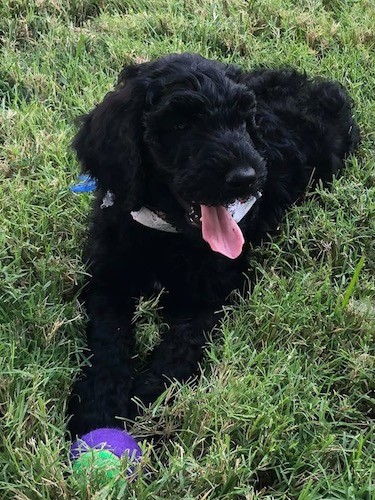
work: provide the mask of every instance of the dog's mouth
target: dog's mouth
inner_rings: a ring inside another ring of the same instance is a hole
[[[202,228],[202,211],[203,207],[210,208],[214,208],[223,207],[236,219],[236,212],[239,206],[242,205],[244,209],[247,208],[247,204],[254,198],[251,194],[249,196],[236,199],[229,203],[221,205],[207,205],[194,203],[193,201],[190,205],[183,201],[183,207],[185,211],[185,217],[187,221],[190,225],[198,228]],[[257,200],[261,193],[257,193],[256,198]],[[242,210],[241,213],[242,216]]]
[[[189,204],[176,193],[174,193],[177,199],[185,212],[185,217],[189,225],[201,229],[203,238],[208,243],[212,250],[232,259],[236,258],[241,254],[244,243],[244,238],[238,223],[247,213],[260,196],[260,192],[256,195],[234,200],[233,202],[221,205],[210,205],[194,203]]]

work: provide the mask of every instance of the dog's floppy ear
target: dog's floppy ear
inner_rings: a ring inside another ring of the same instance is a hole
[[[142,167],[143,119],[143,109],[147,85],[145,81],[136,78],[136,74],[126,84],[107,94],[103,101],[90,113],[82,118],[81,127],[73,142],[73,146],[85,172],[89,173],[97,182],[99,188],[113,192],[116,198],[119,197],[126,208],[133,209],[142,204],[142,189],[144,173]]]

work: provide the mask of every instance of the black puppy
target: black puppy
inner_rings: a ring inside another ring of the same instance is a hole
[[[287,208],[302,196],[310,181],[331,179],[358,141],[358,130],[353,120],[350,100],[340,84],[321,80],[312,80],[294,70],[260,70],[249,72],[192,54],[166,56],[153,62],[130,66],[121,71],[117,87],[84,119],[73,144],[84,170],[96,179],[98,187],[86,255],[90,276],[83,297],[88,315],[87,343],[92,355],[91,364],[74,387],[69,407],[71,433],[76,436],[98,427],[121,425],[117,417],[135,418],[137,408],[130,400],[138,397],[146,406],[156,399],[172,378],[183,382],[197,371],[205,339],[204,332],[212,328],[219,317],[214,313],[224,304],[232,290],[242,286],[248,243],[257,244],[276,229]],[[163,312],[169,327],[142,372],[136,375],[132,363],[134,336],[132,320],[137,298],[150,294],[161,286],[168,292],[162,295]]]

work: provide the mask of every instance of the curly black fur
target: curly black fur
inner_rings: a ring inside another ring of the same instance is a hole
[[[231,291],[242,286],[248,243],[257,244],[276,229],[286,210],[302,196],[311,180],[329,181],[358,142],[358,130],[353,119],[350,101],[342,86],[333,82],[310,78],[290,69],[272,70],[264,69],[248,72],[192,54],[168,56],[149,63],[129,66],[121,72],[117,86],[84,120],[73,144],[84,170],[97,179],[98,187],[86,256],[91,276],[83,295],[88,314],[87,343],[92,354],[91,363],[74,387],[69,406],[71,434],[79,435],[93,428],[120,425],[117,416],[134,418],[137,411],[130,398],[139,398],[146,406],[158,397],[170,379],[185,380],[196,372],[205,340],[204,332],[212,328],[218,317],[215,313],[226,301]],[[201,229],[187,221],[185,204],[224,205],[236,198],[246,197],[262,190],[263,196],[241,222],[240,226],[247,242],[241,255],[233,260],[212,251],[202,237]],[[153,352],[144,371],[136,375],[132,362],[134,339],[132,319],[137,297],[148,295],[161,285],[168,291],[163,297],[163,311],[169,326],[160,345]],[[132,219],[130,212],[143,206],[152,207],[164,213],[181,234],[166,233],[147,228]],[[254,176],[245,182],[230,182],[231,176],[239,168],[252,169]],[[114,193],[115,204],[105,209],[99,208],[107,189]]]

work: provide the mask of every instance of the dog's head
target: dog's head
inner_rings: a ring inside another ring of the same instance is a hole
[[[168,56],[153,62],[126,67],[121,74],[117,87],[86,117],[73,145],[84,168],[95,178],[102,189],[112,191],[120,204],[128,211],[138,209],[144,204],[151,203],[160,209],[165,205],[162,198],[171,197],[179,208],[166,216],[173,219],[177,212],[188,215],[178,220],[178,224],[202,226],[204,237],[213,249],[230,257],[237,256],[240,236],[226,209],[227,205],[237,199],[245,200],[262,189],[266,174],[265,162],[255,148],[252,138],[256,135],[255,116],[256,103],[254,94],[244,85],[239,82],[240,71],[234,67],[207,60],[197,55],[184,54]]]

